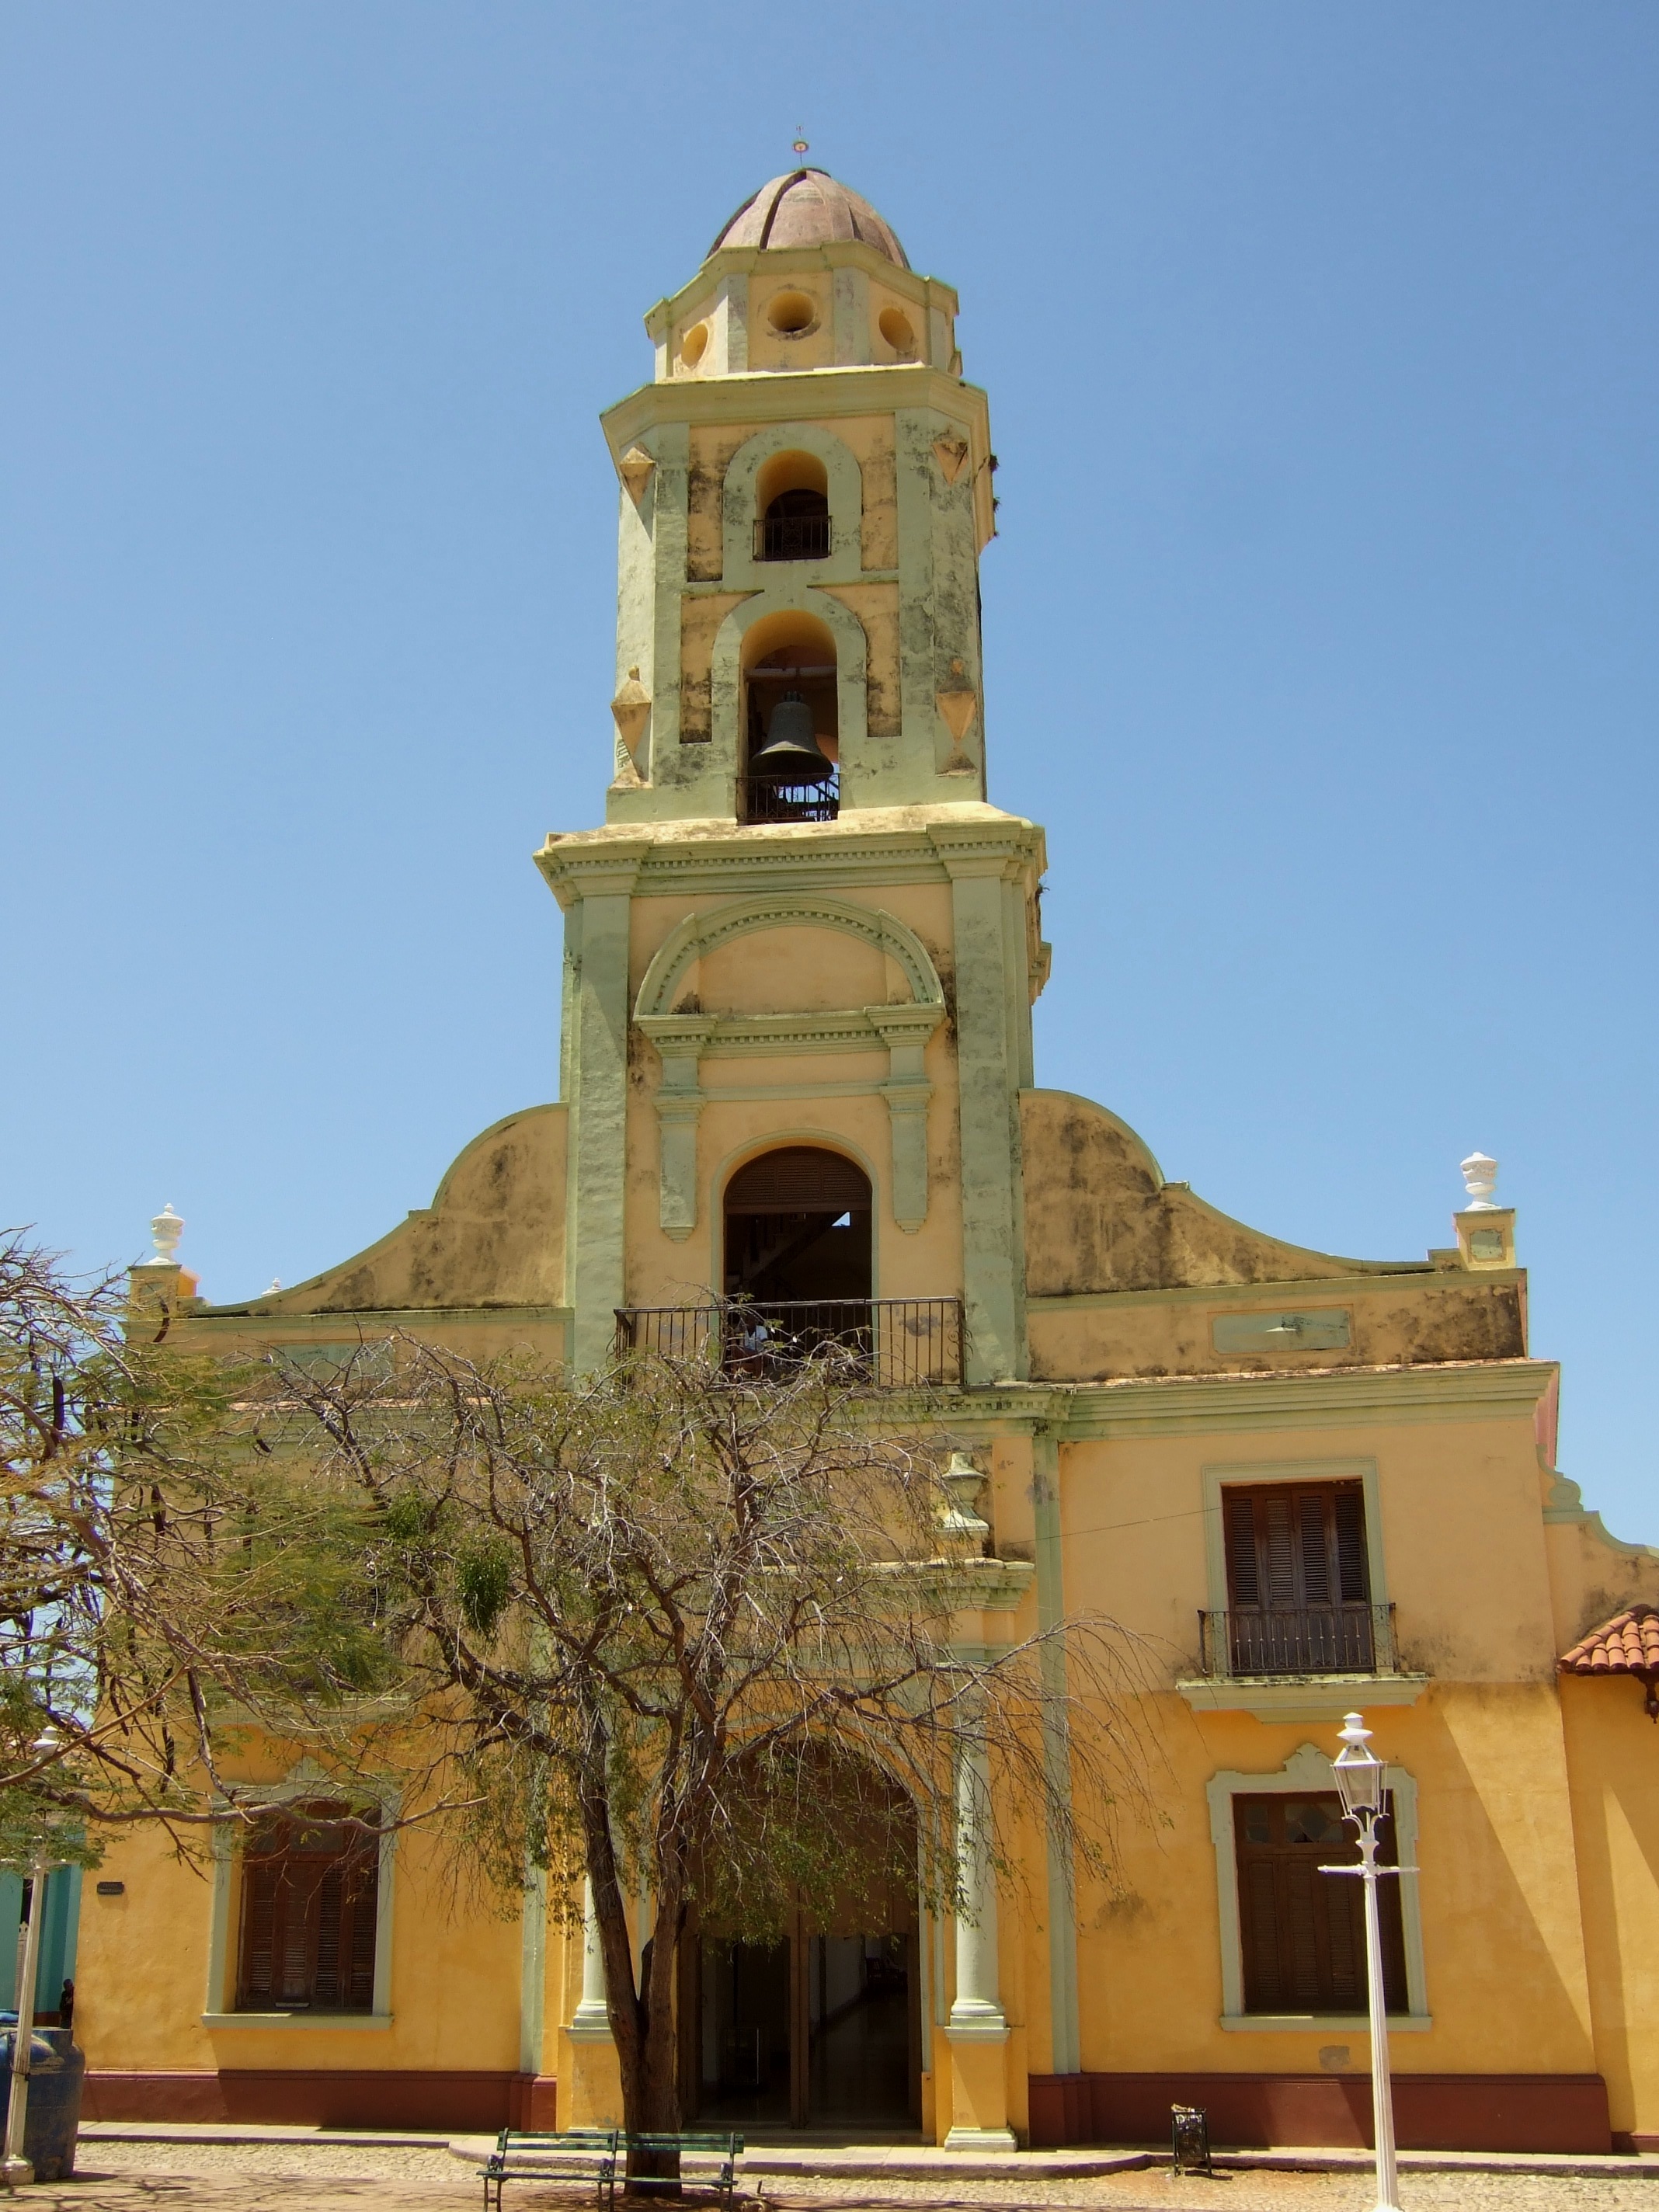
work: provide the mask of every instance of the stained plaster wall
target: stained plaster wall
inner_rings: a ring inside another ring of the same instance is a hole
[[[1612,2125],[1616,2132],[1644,2136],[1645,2148],[1659,2148],[1659,1729],[1644,1712],[1643,1686],[1632,1679],[1584,1680],[1568,1677],[1560,1686],[1590,1988],[1596,2066],[1607,2080]]]
[[[306,2025],[205,2027],[213,1899],[212,1879],[179,1861],[165,1835],[137,1832],[111,1849],[99,1875],[125,1883],[118,1899],[89,1894],[82,1913],[76,2026],[91,2072],[212,2072],[222,2069],[518,2070],[521,1936],[515,1898],[497,1912],[454,1891],[439,1841],[415,1829],[399,1835],[395,1858],[390,2026],[334,2028]],[[227,1982],[234,1970],[240,1867],[232,1893]]]
[[[1589,2073],[1595,2065],[1559,1709],[1550,1686],[1483,1687],[1433,1684],[1418,1705],[1372,1715],[1377,1749],[1418,1783],[1419,1889],[1431,2027],[1393,2037],[1392,2060],[1397,2072]],[[1222,2029],[1221,1923],[1205,1786],[1217,1771],[1276,1775],[1304,1742],[1328,1751],[1340,1722],[1334,1705],[1327,1723],[1266,1723],[1237,1714],[1194,1714],[1171,1696],[1151,1711],[1168,1765],[1157,1777],[1158,1802],[1172,1824],[1161,1832],[1125,1821],[1116,1887],[1083,1878],[1079,1894],[1079,1970],[1084,2070],[1319,2073],[1322,2051],[1346,2046],[1353,2070],[1365,2070],[1364,2029],[1326,2021],[1304,2027],[1240,2033]]]
[[[877,1296],[939,1297],[959,1294],[963,1277],[955,1051],[947,1019],[935,1031],[924,1054],[924,1073],[933,1088],[927,1112],[929,1212],[921,1230],[907,1234],[892,1218],[890,1115],[880,1090],[889,1073],[887,1052],[707,1054],[700,1066],[700,1085],[708,1096],[697,1127],[698,1225],[688,1239],[671,1238],[659,1223],[659,1137],[655,1101],[663,1080],[659,1053],[635,1030],[629,1054],[626,1279],[630,1304],[682,1304],[720,1280],[720,1191],[742,1158],[775,1144],[821,1139],[842,1145],[869,1172],[876,1194],[874,1264]],[[910,992],[896,966],[870,946],[828,929],[789,925],[747,935],[694,963],[679,994],[705,1013],[799,1013],[909,1002]],[[952,973],[949,886],[895,884],[860,898],[855,890],[837,894],[851,903],[888,913],[917,933],[942,975]],[[716,911],[727,902],[715,898],[636,898],[631,929],[629,993],[636,996],[653,955],[688,915]],[[771,1096],[721,1096],[763,1090]]]
[[[1270,1237],[1222,1214],[1181,1184],[1166,1183],[1152,1154],[1133,1131],[1103,1108],[1070,1094],[1029,1090],[1021,1101],[1032,1374],[1045,1380],[1301,1370],[1520,1358],[1526,1351],[1523,1277],[1514,1269],[1470,1275],[1436,1263],[1370,1263],[1309,1250]],[[1346,1344],[1238,1351],[1217,1347],[1217,1318],[1259,1312],[1266,1322],[1280,1309],[1346,1321]]]
[[[1382,1517],[1382,1573],[1396,1609],[1403,1664],[1433,1676],[1416,1704],[1371,1712],[1379,1752],[1413,1774],[1419,1788],[1420,1894],[1431,2029],[1396,2039],[1395,2066],[1421,2071],[1592,2071],[1588,1988],[1563,1736],[1553,1680],[1555,1645],[1531,1422],[1524,1407],[1505,1419],[1464,1419],[1449,1405],[1437,1418],[1273,1433],[1216,1422],[1200,1434],[1070,1443],[1060,1452],[1066,1602],[1073,1612],[1103,1612],[1145,1638],[1153,1668],[1170,1684],[1148,1716],[1169,1766],[1152,1778],[1165,1829],[1122,1823],[1121,1893],[1085,1882],[1079,1896],[1079,1943],[1084,2066],[1090,2069],[1319,2070],[1321,2050],[1347,2043],[1363,2066],[1363,2039],[1332,2028],[1241,2033],[1221,2029],[1220,1929],[1205,1786],[1218,1771],[1274,1774],[1305,1741],[1329,1752],[1343,1705],[1363,1692],[1334,1686],[1325,1721],[1261,1721],[1244,1712],[1194,1712],[1172,1690],[1176,1677],[1196,1673],[1196,1613],[1218,1600],[1206,1575],[1205,1467],[1237,1480],[1304,1468],[1320,1475],[1375,1464]]]

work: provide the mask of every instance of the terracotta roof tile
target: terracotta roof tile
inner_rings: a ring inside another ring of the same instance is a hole
[[[1628,1607],[1586,1635],[1559,1660],[1560,1671],[1580,1675],[1630,1674],[1647,1683],[1646,1709],[1650,1717],[1659,1721],[1659,1607],[1642,1603]]]

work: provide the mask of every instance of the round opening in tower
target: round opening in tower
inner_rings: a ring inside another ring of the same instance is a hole
[[[707,350],[710,335],[707,323],[699,323],[686,331],[681,341],[680,354],[681,362],[687,369],[696,369]]]
[[[839,805],[837,663],[835,641],[827,626],[812,616],[790,610],[756,621],[744,640],[743,717],[745,745],[738,818],[748,823],[818,822],[835,819]]]
[[[785,289],[773,295],[766,307],[767,319],[772,330],[781,337],[799,337],[806,335],[817,326],[817,308],[810,295],[799,290]]]
[[[908,317],[896,307],[890,307],[882,310],[878,318],[878,325],[881,336],[896,354],[907,358],[915,357],[917,349],[915,329]]]

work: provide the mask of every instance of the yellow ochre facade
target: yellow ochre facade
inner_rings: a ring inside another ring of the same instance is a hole
[[[961,2144],[1148,2141],[1167,2134],[1171,2101],[1204,2106],[1221,2142],[1357,2143],[1370,2129],[1364,2009],[1340,1883],[1304,1879],[1331,1855],[1329,1759],[1344,1712],[1362,1709],[1389,1768],[1395,1859],[1389,1996],[1401,2142],[1457,2148],[1659,2147],[1659,1552],[1614,1540],[1553,1465],[1558,1370],[1530,1356],[1513,1226],[1477,1156],[1452,1244],[1412,1262],[1352,1261],[1282,1243],[1207,1206],[1103,1106],[1036,1085],[1030,1011],[1047,977],[1042,830],[988,801],[977,562],[995,527],[987,397],[963,379],[950,288],[915,274],[883,218],[833,179],[810,169],[774,180],[738,213],[689,285],[647,316],[656,373],[604,417],[619,482],[617,656],[604,826],[549,837],[535,859],[564,915],[560,1101],[512,1114],[468,1146],[426,1209],[313,1281],[243,1305],[209,1305],[167,1261],[136,1272],[137,1296],[173,1304],[182,1340],[199,1347],[339,1347],[397,1326],[483,1352],[526,1342],[592,1370],[617,1341],[661,1342],[714,1294],[747,1294],[775,1318],[854,1309],[884,1379],[931,1382],[988,1540],[969,1638],[993,1647],[1069,1613],[1106,1613],[1142,1638],[1155,1824],[1122,1819],[1118,1883],[1097,1888],[1005,1807],[1018,1864],[1000,1878],[981,1860],[975,1922],[866,1929],[778,1961],[710,1947],[682,2006],[690,2104],[751,2124],[912,2125]],[[228,1842],[207,1881],[141,1837],[115,1848],[82,1911],[76,2013],[96,2113],[486,2128],[619,2118],[598,1964],[534,1888],[500,1914],[451,1904],[430,1840],[389,1831],[350,2006],[250,2004],[240,1847]],[[821,2057],[776,2088],[777,2038],[800,2033]],[[271,1768],[271,1803],[305,1797],[308,1776]]]

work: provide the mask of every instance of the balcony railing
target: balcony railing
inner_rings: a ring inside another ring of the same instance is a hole
[[[831,546],[831,519],[826,515],[769,517],[757,520],[754,527],[754,559],[763,562],[813,560],[828,558]]]
[[[1351,1603],[1284,1609],[1246,1607],[1200,1613],[1202,1672],[1209,1679],[1393,1674],[1399,1672],[1391,1604]]]
[[[741,781],[738,793],[738,817],[745,824],[805,822],[825,822],[836,819],[838,812],[838,782],[834,776],[801,784],[756,776]]]
[[[669,1358],[718,1360],[729,1370],[784,1378],[816,1354],[830,1349],[849,1356],[858,1376],[878,1389],[901,1389],[957,1385],[962,1378],[963,1319],[959,1299],[920,1299],[731,1302],[718,1305],[617,1310],[617,1350],[654,1352]]]

